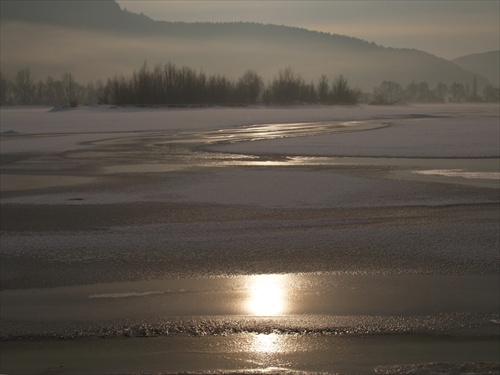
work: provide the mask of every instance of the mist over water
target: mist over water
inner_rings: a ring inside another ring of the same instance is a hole
[[[204,37],[201,29],[199,35],[186,34],[181,36],[170,33],[148,35],[119,33],[61,26],[37,24],[15,21],[6,21],[1,24],[2,44],[2,73],[12,77],[20,67],[30,67],[36,79],[42,79],[49,75],[57,77],[66,71],[71,72],[81,83],[130,74],[145,62],[152,65],[171,62],[180,66],[185,65],[208,74],[219,74],[235,79],[249,69],[257,71],[267,81],[276,76],[279,70],[289,66],[303,77],[306,83],[315,82],[324,74],[331,79],[341,74],[348,78],[352,86],[368,91],[387,79],[406,85],[414,81],[427,81],[432,87],[440,81],[450,84],[454,81],[472,83],[472,74],[425,53],[409,50],[386,49],[369,43],[347,37],[323,35],[305,31],[303,36],[296,38],[294,29],[283,33],[283,37],[275,37],[272,30],[265,30],[265,25],[253,26],[257,31],[263,27],[264,31],[253,37],[251,32],[239,31],[237,26],[233,26],[234,30],[219,30],[215,35]],[[208,30],[216,26],[207,25]]]

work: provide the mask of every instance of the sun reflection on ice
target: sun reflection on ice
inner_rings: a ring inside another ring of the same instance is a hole
[[[251,314],[259,316],[276,316],[285,313],[287,306],[285,287],[285,275],[256,275],[251,277],[249,288],[249,297],[246,303],[246,308]]]
[[[275,333],[268,334],[264,334],[256,334],[253,338],[251,346],[251,350],[255,353],[269,353],[267,354],[282,352],[283,350],[283,338],[279,335]]]
[[[244,310],[249,314],[261,317],[271,317],[280,316],[289,313],[289,299],[291,292],[291,285],[288,275],[272,275],[256,275],[248,277],[247,292],[248,294],[243,306]],[[263,362],[269,364],[272,357],[273,359],[275,354],[284,352],[285,348],[285,337],[281,334],[275,332],[265,333],[253,333],[249,343],[251,352],[255,353]]]

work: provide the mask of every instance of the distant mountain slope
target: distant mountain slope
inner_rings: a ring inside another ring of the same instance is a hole
[[[459,66],[474,73],[485,76],[493,85],[499,86],[500,82],[500,50],[468,55],[451,60]]]
[[[155,31],[154,21],[145,16],[123,11],[118,4],[113,0],[1,0],[0,5],[1,9],[0,20],[5,21],[23,21],[44,24],[59,25],[97,30],[131,31],[132,32],[143,31]]]
[[[271,79],[279,70],[289,66],[307,81],[316,80],[324,73],[331,79],[340,74],[347,77],[351,85],[370,91],[384,80],[393,80],[405,85],[413,81],[427,81],[432,87],[440,81],[449,84],[453,82],[472,83],[474,74],[446,60],[418,50],[387,48],[355,38],[312,31],[291,27],[250,23],[188,23],[155,21],[145,16],[125,11],[113,0],[88,1],[2,0],[0,16],[1,21],[1,56],[2,70],[9,75],[21,67],[30,66],[36,75],[59,75],[66,71],[72,71],[78,79],[107,78],[115,74],[129,74],[146,60],[151,64],[171,62],[180,65],[185,65],[211,73],[224,74],[230,77],[238,77],[249,69],[255,70],[266,79]],[[480,77],[479,85],[486,81]]]

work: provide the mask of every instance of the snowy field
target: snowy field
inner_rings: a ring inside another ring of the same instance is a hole
[[[448,104],[444,105],[167,108],[126,108],[103,106],[68,108],[0,108],[1,203],[1,373],[197,373],[299,373],[467,373],[498,374],[499,277],[500,128],[498,104]]]
[[[153,183],[138,190],[131,186],[124,186],[110,195],[93,191],[83,197],[91,202],[163,201],[220,203],[294,207],[364,205],[406,204],[408,199],[424,199],[404,180],[417,178],[431,180],[437,176],[446,176],[448,181],[497,187],[499,182],[498,163],[500,130],[498,124],[498,107],[490,105],[410,106],[389,107],[368,106],[344,107],[319,106],[282,108],[253,107],[249,108],[146,109],[100,106],[71,109],[21,108],[3,109],[1,113],[1,153],[12,158],[22,154],[37,154],[26,162],[3,166],[2,191],[15,190],[95,182],[96,178],[122,174],[171,173],[196,169],[209,171],[203,181],[182,183],[180,179],[164,190]],[[396,178],[377,181],[356,173],[355,165],[383,167]],[[41,194],[38,201],[33,193],[28,198],[14,194],[15,198],[4,197],[3,202],[53,203],[62,196]],[[177,154],[170,154],[166,146],[180,148],[184,142],[185,149],[201,148],[226,154],[195,154],[182,158]],[[152,141],[140,151],[131,151],[133,140],[143,137]],[[401,199],[392,195],[388,184],[406,193]],[[121,138],[122,148],[129,147],[129,152],[115,153],[109,146],[119,147]],[[78,175],[71,174],[71,168],[80,170]],[[291,124],[301,125],[290,132]],[[332,194],[331,185],[336,187],[336,194]],[[61,176],[61,170],[66,170],[66,176]],[[352,200],[352,196],[366,199]]]
[[[257,145],[252,144],[240,145],[227,149],[240,151],[281,153],[295,155],[419,157],[499,157],[498,105],[449,104],[447,105],[350,106],[249,107],[235,108],[154,109],[99,106],[54,109],[46,108],[3,108],[0,112],[0,128],[2,135],[2,153],[19,152],[48,152],[72,150],[77,143],[101,138],[94,133],[139,133],[212,130],[260,124],[281,124],[303,122],[338,121],[354,121],[376,119],[392,124],[390,128],[373,133],[369,132],[365,134],[347,133],[341,136],[335,135],[268,142]],[[12,142],[5,142],[5,134],[18,134],[23,135],[54,135],[50,142],[34,140],[19,140]],[[401,125],[399,120],[407,118],[415,120]],[[58,139],[58,135],[69,136]]]

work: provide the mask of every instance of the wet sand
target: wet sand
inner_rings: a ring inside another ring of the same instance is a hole
[[[499,341],[499,195],[498,181],[413,173],[417,171],[461,166],[479,172],[496,172],[496,158],[455,159],[349,158],[340,160],[273,154],[245,155],[206,149],[209,138],[221,135],[214,131],[137,137],[89,136],[86,145],[51,154],[2,154],[1,235],[1,373],[171,373],[186,372],[291,373],[295,371],[337,373],[417,373],[446,372],[497,373]],[[29,190],[23,181],[34,176],[34,184]],[[308,124],[299,124],[289,135],[294,135]]]

